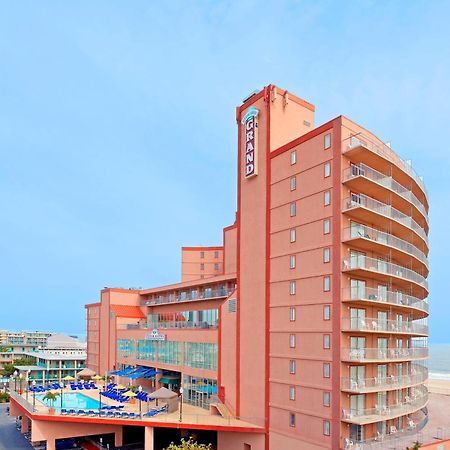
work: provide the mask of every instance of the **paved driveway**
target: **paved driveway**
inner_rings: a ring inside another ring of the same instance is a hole
[[[6,407],[10,405],[2,403],[0,405],[0,450],[20,450],[25,449],[29,450],[33,448],[21,433],[16,427],[15,417],[10,417],[6,412]]]

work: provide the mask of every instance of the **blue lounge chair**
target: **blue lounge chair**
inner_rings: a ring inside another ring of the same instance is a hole
[[[135,419],[135,418],[139,417],[139,415],[133,412],[130,412],[129,414],[129,418]]]
[[[86,415],[86,411],[82,409],[81,409],[79,410],[78,410],[77,414],[80,415]]]
[[[114,412],[110,411],[109,410],[106,414],[106,417],[114,417]]]
[[[62,408],[60,413],[62,414],[60,415],[67,415],[68,413],[67,409],[66,408]]]
[[[68,414],[73,415],[77,414],[76,413],[75,409],[70,409],[68,412]]]

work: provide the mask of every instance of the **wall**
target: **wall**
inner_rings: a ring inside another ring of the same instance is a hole
[[[188,281],[211,277],[223,274],[223,247],[182,247],[182,281]]]

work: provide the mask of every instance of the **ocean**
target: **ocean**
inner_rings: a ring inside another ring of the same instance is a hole
[[[429,358],[428,362],[429,374],[429,378],[433,379],[442,380],[446,380],[450,381],[450,344],[434,344],[429,346]]]

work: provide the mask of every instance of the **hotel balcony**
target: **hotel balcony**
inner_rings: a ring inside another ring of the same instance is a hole
[[[354,332],[354,331],[375,333],[380,334],[406,334],[424,337],[428,336],[428,325],[420,323],[410,322],[411,321],[382,320],[375,318],[342,318],[342,331],[347,332]]]
[[[353,272],[357,276],[375,279],[388,284],[395,280],[396,284],[405,289],[411,289],[411,283],[413,283],[412,287],[414,291],[418,291],[421,297],[425,297],[428,293],[428,283],[425,277],[414,271],[403,266],[388,262],[382,259],[374,258],[363,255],[356,255],[343,260],[343,272]]]
[[[406,395],[405,401],[392,405],[377,405],[373,408],[356,410],[357,409],[343,409],[343,416],[342,420],[345,422],[361,425],[393,419],[400,416],[411,414],[425,406],[428,401],[428,390],[423,386],[413,389],[414,393],[410,397]]]
[[[141,329],[147,330],[160,329],[218,329],[218,323],[209,323],[206,321],[160,321],[158,322],[148,322],[137,324],[118,324],[116,328],[121,329],[134,330]]]
[[[428,316],[429,306],[427,301],[402,292],[387,291],[383,292],[377,288],[359,287],[351,287],[343,289],[343,301],[364,305],[368,303],[372,303],[395,306],[404,309],[412,310],[413,315],[419,318]]]
[[[354,193],[348,198],[344,199],[343,204],[343,212],[353,218],[363,222],[367,222],[384,229],[387,225],[386,219],[387,219],[393,233],[400,236],[406,236],[411,237],[413,245],[417,242],[417,247],[421,241],[428,247],[428,239],[427,234],[423,228],[411,217],[396,209],[390,205],[386,204],[364,194]],[[411,230],[416,234],[416,238],[410,234]]]
[[[428,356],[428,347],[415,347],[413,348],[346,348],[342,349],[341,354],[342,361],[347,362],[375,363],[379,362],[402,361],[406,361],[426,359]]]
[[[405,186],[411,184],[411,181],[415,182],[418,188],[418,196],[423,195],[425,203],[427,200],[427,193],[425,185],[421,177],[415,171],[409,162],[403,160],[387,145],[381,141],[378,141],[373,138],[367,136],[363,133],[358,133],[357,136],[352,136],[348,146],[343,152],[347,156],[358,162],[367,162],[371,167],[381,171],[388,172],[392,171],[396,179],[401,181],[399,183]]]
[[[397,376],[392,375],[384,377],[377,377],[360,379],[358,378],[341,378],[341,390],[350,393],[359,394],[393,390],[401,389],[415,386],[424,383],[428,378],[428,370],[425,366],[413,365],[411,370],[408,374]]]
[[[392,258],[408,266],[412,261],[411,268],[421,272],[428,273],[429,266],[427,257],[424,252],[409,242],[399,238],[391,234],[368,226],[353,222],[351,227],[343,229],[343,242],[353,242],[359,249],[380,253],[385,253],[387,248]]]
[[[428,226],[428,216],[425,207],[412,192],[412,191],[399,183],[390,176],[376,170],[362,163],[354,164],[350,167],[344,170],[343,182],[353,191],[362,191],[369,195],[375,196],[381,193],[392,198],[393,206],[405,211],[411,211],[411,204],[416,208],[417,212],[413,212],[412,216],[421,222],[425,222],[427,228]]]
[[[141,306],[152,306],[161,304],[176,303],[195,301],[204,300],[212,300],[216,299],[225,298],[229,296],[235,289],[219,288],[221,289],[213,289],[209,291],[200,292],[196,291],[186,292],[178,294],[173,294],[159,295],[153,298],[141,300]]]

